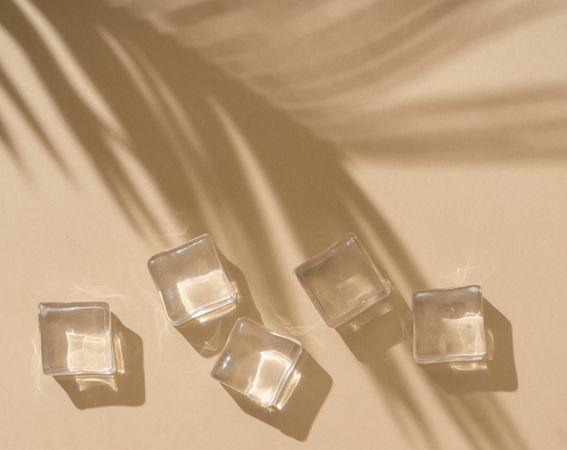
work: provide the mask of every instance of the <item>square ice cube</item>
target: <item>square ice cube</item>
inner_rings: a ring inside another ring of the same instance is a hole
[[[168,318],[176,327],[190,320],[227,308],[235,303],[237,296],[236,288],[229,278],[222,265],[215,246],[209,235],[205,234],[194,239],[178,247],[158,254],[150,258],[148,262],[148,267],[161,297]]]
[[[40,303],[38,307],[43,373],[50,375],[104,374],[112,374],[116,371],[111,328],[111,316],[109,305],[103,302],[90,302],[62,303]]]
[[[483,316],[483,299],[481,286],[470,286],[448,289],[437,289],[420,291],[413,293],[413,351],[415,361],[421,364],[481,360],[486,355],[486,347]]]
[[[298,380],[294,373],[298,361],[303,351],[302,345],[294,339],[280,335],[247,318],[239,318],[235,324],[225,346],[211,372],[211,376],[223,384],[246,396],[256,403],[266,408],[282,409],[296,385]]]
[[[295,274],[322,317],[328,326],[335,328],[350,320],[372,305],[387,297],[390,293],[390,289],[366,252],[356,235],[350,233],[315,257],[295,268]]]

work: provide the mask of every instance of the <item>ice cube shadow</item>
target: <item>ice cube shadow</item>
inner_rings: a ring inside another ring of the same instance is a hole
[[[409,309],[397,290],[393,289],[388,297],[373,305],[351,320],[336,329],[350,350],[358,360],[366,364],[373,364],[380,363],[387,355],[389,349],[399,343],[403,342],[410,336],[411,320]]]

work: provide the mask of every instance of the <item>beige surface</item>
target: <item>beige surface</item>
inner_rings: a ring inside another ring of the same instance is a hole
[[[567,310],[567,2],[317,2],[207,2],[140,0],[123,11],[94,2],[3,0],[0,4],[0,242],[2,284],[0,447],[8,449],[238,449],[567,448],[566,318]],[[147,257],[205,231],[212,233],[247,296],[245,311],[277,330],[300,338],[313,360],[306,363],[303,386],[284,417],[265,417],[231,396],[207,375],[230,318],[205,330],[185,330],[185,336],[167,324],[145,265]],[[52,300],[107,300],[122,326],[128,375],[118,383],[119,393],[85,390],[40,374],[35,304]],[[408,301],[414,289],[481,283],[496,351],[489,371],[480,375],[425,371],[412,362],[407,331]],[[356,232],[398,289],[391,312],[374,318],[356,334],[326,328],[291,274],[292,268],[348,231]]]

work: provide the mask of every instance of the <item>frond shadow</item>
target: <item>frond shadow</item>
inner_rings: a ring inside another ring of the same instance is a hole
[[[192,49],[122,9],[111,9],[97,2],[87,2],[78,10],[70,0],[5,3],[0,4],[0,25],[20,43],[81,146],[132,227],[144,237],[159,237],[164,243],[169,240],[148,203],[138,191],[119,154],[124,151],[141,168],[180,224],[190,224],[187,236],[206,232],[217,223],[231,225],[217,229],[228,238],[245,243],[247,260],[256,262],[254,269],[275,294],[270,307],[281,320],[292,323],[298,320],[290,304],[297,299],[285,297],[289,268],[281,267],[273,230],[264,218],[267,214],[253,176],[259,174],[301,253],[308,257],[351,230],[380,252],[374,260],[388,259],[404,271],[398,283],[414,289],[428,284],[408,251],[373,202],[355,182],[346,167],[348,156],[342,148],[312,133],[325,124],[307,127],[294,119],[289,110],[312,121],[321,117],[337,118],[334,110],[299,113],[302,100],[317,101],[326,95],[335,99],[343,88],[356,91],[375,82],[392,79],[391,75],[418,69],[409,63],[416,51],[422,52],[421,65],[433,64],[446,33],[437,35],[398,60],[359,72],[342,74],[345,85],[317,81],[317,88],[298,77],[299,91],[282,90],[275,101],[289,100],[287,110],[276,107],[266,99],[280,84],[286,86],[286,77],[261,75],[258,91],[249,86],[255,78],[235,79],[201,53]],[[408,306],[398,294],[387,317],[378,316],[363,327],[364,333],[344,339],[358,359],[366,364],[377,385],[388,397],[392,412],[401,422],[409,419],[433,449],[441,439],[427,422],[423,406],[410,393],[409,382],[397,360],[383,357],[391,345],[406,344]],[[471,445],[481,445],[478,436],[495,448],[525,447],[519,432],[492,392],[476,392],[473,396],[452,395],[431,379],[428,385]],[[41,15],[58,35],[120,125],[117,132],[94,113],[80,93],[69,84],[68,76],[30,18],[30,14]],[[437,27],[439,15],[415,21],[413,32],[418,37]],[[368,344],[382,329],[389,329],[390,342],[381,341],[380,348]],[[365,50],[347,59],[354,68],[369,54]],[[19,98],[4,77],[0,81],[16,105]],[[44,129],[20,106],[36,134]],[[371,134],[365,145],[393,143]],[[446,129],[439,135],[460,141],[461,137]],[[335,135],[340,136],[347,127],[338,122]],[[475,155],[479,147],[471,146],[462,152]],[[450,17],[454,3],[449,3],[443,17]],[[204,10],[207,20],[214,18],[216,11]],[[429,106],[416,112],[430,118]],[[427,149],[414,140],[415,153]],[[302,430],[295,438],[305,440],[308,431]],[[198,14],[186,26],[204,19]],[[404,156],[402,135],[398,153]],[[219,53],[224,46],[208,46]],[[263,316],[267,305],[258,303]],[[397,43],[390,35],[384,42]],[[480,104],[481,113],[491,108]],[[479,141],[486,135],[481,126]],[[320,67],[313,76],[322,76]],[[44,139],[47,152],[51,143]],[[523,13],[520,22],[528,19]]]

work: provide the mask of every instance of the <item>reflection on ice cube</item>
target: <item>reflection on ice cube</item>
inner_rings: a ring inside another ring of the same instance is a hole
[[[204,275],[194,276],[177,282],[176,286],[181,300],[190,314],[204,307],[226,300],[232,296],[233,288],[225,273],[222,269],[216,269]]]
[[[251,377],[249,385],[246,389],[250,397],[254,398],[257,402],[263,405],[271,405],[275,402],[277,395],[282,383],[286,380],[287,373],[290,369],[292,365],[292,360],[280,352],[271,350],[259,352],[259,355],[256,371]],[[281,380],[280,384],[272,382],[274,380]]]
[[[109,359],[108,342],[105,333],[98,336],[90,334],[81,334],[71,330],[65,330],[67,342],[67,366],[70,371],[83,371],[87,370],[102,371],[106,369],[111,363]]]
[[[448,353],[463,354],[471,354],[476,355],[484,353],[485,345],[484,326],[483,319],[479,314],[468,313],[460,318],[442,319],[443,326],[445,331],[445,347],[443,351]]]

